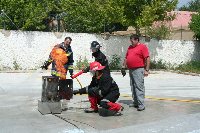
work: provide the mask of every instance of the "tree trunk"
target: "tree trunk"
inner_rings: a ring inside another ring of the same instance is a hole
[[[136,26],[135,29],[136,30],[136,34],[140,36],[141,35],[140,32],[140,28]]]

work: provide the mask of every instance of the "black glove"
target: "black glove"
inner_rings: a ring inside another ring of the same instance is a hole
[[[69,71],[71,77],[73,74],[73,69],[69,69],[68,71]]]
[[[78,90],[74,90],[73,93],[74,95],[78,94],[83,95],[81,94],[86,94],[87,93],[86,88],[87,87],[85,87]]]
[[[41,68],[47,70],[48,68],[48,66],[43,66],[45,65],[41,66]]]
[[[41,66],[40,68],[48,70],[47,69],[49,68],[45,66]]]
[[[51,62],[45,61],[43,65],[41,67],[42,69],[46,69],[47,71],[49,64],[50,66]]]
[[[87,68],[83,69],[83,73],[85,73],[89,72],[89,68],[90,69],[88,66]]]
[[[123,78],[126,74],[126,69],[125,68],[121,68],[121,73],[123,76]]]
[[[75,95],[80,93],[79,90],[73,90],[73,94]]]

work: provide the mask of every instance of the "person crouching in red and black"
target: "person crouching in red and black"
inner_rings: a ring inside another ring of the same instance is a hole
[[[100,116],[116,116],[121,115],[121,110],[122,112],[123,108],[119,103],[116,103],[120,95],[119,89],[118,86],[111,76],[107,73],[102,70],[106,67],[104,66],[103,66],[98,62],[95,61],[95,62],[90,63],[90,71],[93,75],[92,81],[91,82],[89,86],[82,88],[78,90],[74,90],[73,93],[74,94],[88,94],[89,99],[91,106],[89,109],[85,109],[85,112],[88,113],[98,112]],[[99,105],[100,107],[97,106]]]

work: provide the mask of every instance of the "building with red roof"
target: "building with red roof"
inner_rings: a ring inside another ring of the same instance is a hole
[[[196,14],[196,12],[182,11],[172,11],[167,14],[171,15],[175,15],[175,19],[171,21],[170,21],[167,23],[168,25],[169,26],[173,29],[181,29],[179,28],[185,29],[189,29],[189,24],[191,21],[193,13],[194,14]]]
[[[159,25],[162,23],[166,24],[164,25],[170,28],[171,32],[171,37],[170,35],[169,39],[176,40],[194,40],[193,35],[194,37],[194,33],[189,29],[189,23],[191,22],[192,16],[193,14],[197,14],[197,12],[183,11],[170,11],[172,12],[168,12],[169,17],[170,16],[174,16],[174,19],[171,21],[160,22],[156,22],[153,24],[154,26]],[[119,31],[113,33],[116,35],[122,35],[135,34],[135,29],[131,26],[130,26],[127,31]],[[140,29],[142,34],[145,34],[145,32],[144,28],[142,28]]]

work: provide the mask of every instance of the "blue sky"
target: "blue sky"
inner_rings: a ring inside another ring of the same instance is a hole
[[[186,4],[191,1],[193,0],[179,0],[178,7],[178,8]]]

